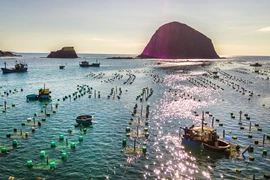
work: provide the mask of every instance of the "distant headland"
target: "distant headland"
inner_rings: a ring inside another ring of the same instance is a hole
[[[173,59],[214,59],[221,58],[217,54],[212,43],[211,39],[194,29],[184,24],[177,22],[170,22],[170,23],[163,25],[156,31],[143,51],[138,57],[141,58],[152,58]]]
[[[15,56],[20,56],[22,55],[17,55],[12,53],[8,51],[5,52],[0,50],[0,57],[7,57],[5,56],[10,57],[15,57],[13,56],[17,57]]]
[[[78,57],[74,49],[74,47],[63,47],[61,50],[53,51],[46,57],[48,58],[78,58]]]

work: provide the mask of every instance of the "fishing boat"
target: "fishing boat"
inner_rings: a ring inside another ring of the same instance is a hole
[[[223,152],[227,150],[228,149],[230,149],[230,144],[227,142],[223,140],[219,139],[218,138],[216,144],[214,143],[203,143],[204,148],[205,148],[211,151],[218,152]]]
[[[188,128],[189,127],[181,128],[183,127],[179,127],[184,130],[185,133],[180,136],[183,144],[192,145],[201,145],[203,142],[208,143],[210,140],[211,142],[211,135],[214,131],[215,133],[215,129],[210,127],[196,126],[192,125],[192,126]]]
[[[38,94],[30,94],[26,96],[27,100],[50,100],[51,98],[51,94],[50,96],[51,91],[47,88],[45,88],[45,84],[44,83],[44,88],[40,88],[38,92]]]
[[[88,63],[90,62],[85,60],[83,61],[82,61],[79,63],[80,67],[100,67],[100,63],[96,60],[96,62],[92,63]]]
[[[66,67],[64,65],[60,65],[59,68],[60,69],[64,69]]]
[[[257,63],[250,64],[250,66],[257,67],[263,66],[262,65],[262,64],[255,62]]]
[[[5,66],[4,68],[1,68],[4,74],[9,73],[22,72],[26,72],[28,69],[28,67],[26,63],[21,63],[17,61],[16,62],[15,67],[13,68],[7,68],[6,66],[6,62],[4,62]]]
[[[75,117],[76,122],[79,126],[80,125],[88,126],[92,124],[92,117],[94,116],[83,114],[85,115],[80,115]]]

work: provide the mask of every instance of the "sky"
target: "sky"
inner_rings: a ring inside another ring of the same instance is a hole
[[[39,52],[48,53],[60,49],[65,46],[73,46],[77,53],[132,54],[140,54],[158,28],[164,24],[174,21],[186,24],[191,27],[204,34],[211,39],[218,54],[222,56],[241,55],[258,55],[265,56],[270,55],[270,0],[201,0],[2,0],[0,8],[0,50],[6,51],[23,52]]]

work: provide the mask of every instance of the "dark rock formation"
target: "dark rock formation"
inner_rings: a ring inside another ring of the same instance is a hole
[[[5,52],[0,50],[0,57],[3,56],[13,57],[14,56],[19,56],[21,55],[17,55],[10,52]]]
[[[46,57],[48,58],[78,58],[78,57],[74,49],[74,47],[63,47],[61,50],[53,51]]]
[[[133,57],[123,57],[117,56],[119,57],[109,57],[105,59],[133,59]]]
[[[184,24],[177,22],[171,22],[160,27],[151,38],[150,42],[147,45],[141,55],[137,57],[144,58],[154,58],[175,59],[210,59],[219,58],[216,52],[210,39],[203,34]]]

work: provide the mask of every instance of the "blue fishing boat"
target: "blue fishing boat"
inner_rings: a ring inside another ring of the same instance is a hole
[[[75,119],[77,124],[80,125],[80,124],[86,126],[88,126],[92,124],[92,120],[93,116],[91,115],[78,115],[80,116],[76,116]]]
[[[38,92],[38,94],[30,94],[26,96],[27,100],[50,100],[51,98],[51,94],[50,96],[51,91],[47,88],[45,88],[45,84],[44,83],[44,88],[40,88]]]
[[[22,72],[26,72],[28,69],[28,67],[26,63],[21,63],[17,61],[16,62],[15,67],[13,68],[7,68],[6,66],[6,62],[4,62],[5,66],[4,68],[1,68],[3,72],[3,74],[9,73]]]
[[[82,61],[79,63],[80,67],[100,67],[100,63],[98,63],[97,59],[96,62],[92,63],[88,63],[90,62],[85,60],[83,61]]]

